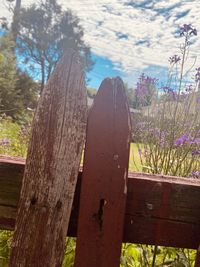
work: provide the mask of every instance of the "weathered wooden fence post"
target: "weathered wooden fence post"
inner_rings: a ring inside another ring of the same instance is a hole
[[[75,262],[75,267],[117,267],[120,263],[121,246],[122,242],[126,199],[127,193],[127,182],[130,136],[130,119],[128,106],[123,83],[120,78],[107,78],[102,83],[94,101],[94,105],[90,111],[87,126],[87,132],[82,181],[81,190],[80,205]]]
[[[20,199],[10,261],[10,267],[45,267],[56,267],[61,266],[64,253],[65,241],[74,193],[79,167],[85,134],[86,118],[86,94],[84,81],[84,77],[79,59],[76,53],[70,50],[60,61],[55,70],[41,96],[34,120],[31,140],[29,148]]]

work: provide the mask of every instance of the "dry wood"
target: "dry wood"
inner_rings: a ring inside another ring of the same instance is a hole
[[[86,93],[82,69],[77,54],[70,50],[60,61],[43,92],[37,108],[33,123],[32,135],[27,158],[20,199],[10,261],[10,267],[38,267],[43,266],[48,267],[56,267],[61,266],[65,247],[65,239],[67,232],[71,209],[77,178],[85,133],[86,119]]]

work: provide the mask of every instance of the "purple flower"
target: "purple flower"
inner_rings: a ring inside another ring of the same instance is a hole
[[[194,35],[196,36],[197,35],[197,31],[194,27],[193,28],[191,24],[184,24],[184,25],[180,27],[180,36],[185,36],[189,34],[190,35]]]
[[[7,138],[5,138],[0,141],[0,145],[5,146],[9,145],[10,142],[9,141]]]
[[[193,150],[192,152],[192,156],[195,156],[200,155],[200,150]]]
[[[175,89],[173,89],[168,86],[164,86],[163,88],[162,86],[162,90],[167,94],[170,96],[171,100],[176,101],[177,99],[177,93],[173,90]]]
[[[198,171],[196,171],[192,172],[191,176],[194,178],[200,178],[200,170]]]
[[[186,135],[182,135],[181,137],[174,141],[174,143],[176,146],[180,146],[184,145],[184,144],[189,142],[190,140],[190,138],[188,134],[184,134]]]
[[[200,101],[200,96],[196,98],[196,103],[198,103],[199,105]]]
[[[181,137],[174,141],[174,145],[179,146],[181,146],[185,144],[193,144],[197,145],[195,144],[200,144],[200,138],[196,138],[192,137],[188,134],[185,134],[181,136]]]
[[[169,58],[170,65],[171,64],[175,64],[181,60],[181,58],[177,55],[175,55]]]

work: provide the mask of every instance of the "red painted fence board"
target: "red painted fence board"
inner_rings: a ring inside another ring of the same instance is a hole
[[[111,79],[107,78],[102,83],[95,99],[93,107],[90,111],[87,125],[86,146],[85,151],[80,203],[77,238],[77,244],[75,262],[75,267],[88,267],[92,266],[99,267],[114,267],[119,266],[120,262],[121,246],[123,235],[123,230],[126,198],[127,194],[127,181],[129,153],[130,135],[130,119],[128,106],[123,83],[120,78],[115,78]]]

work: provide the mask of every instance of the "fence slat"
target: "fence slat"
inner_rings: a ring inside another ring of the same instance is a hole
[[[89,113],[84,161],[80,203],[80,207],[78,223],[77,246],[75,260],[75,267],[95,266],[96,267],[105,266],[114,267],[119,266],[120,260],[122,237],[123,239],[123,230],[126,198],[127,194],[127,181],[130,137],[130,120],[128,106],[123,83],[120,78],[107,78],[102,83],[94,101],[94,105]]]
[[[10,266],[14,267],[41,266],[57,267],[61,266],[64,253],[65,243],[65,237],[67,233],[68,226],[79,167],[85,133],[86,119],[86,96],[83,72],[77,54],[70,49],[57,65],[55,70],[43,92],[37,108],[33,123],[32,135],[27,158],[20,199],[10,261]]]

